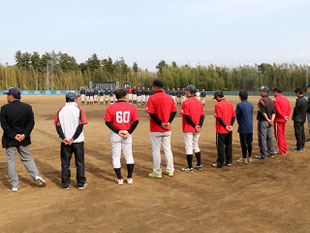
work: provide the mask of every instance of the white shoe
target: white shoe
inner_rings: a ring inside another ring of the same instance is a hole
[[[83,190],[87,188],[88,187],[88,183],[85,182],[83,186],[77,188],[80,190]]]
[[[15,187],[12,187],[12,192],[17,192],[20,186],[19,185]]]
[[[35,180],[36,184],[40,187],[45,187],[46,185],[46,184],[45,180],[41,177],[40,176],[36,176]]]
[[[132,185],[133,183],[133,178],[127,178],[127,184]]]
[[[118,185],[123,185],[123,179],[118,179],[117,182]]]

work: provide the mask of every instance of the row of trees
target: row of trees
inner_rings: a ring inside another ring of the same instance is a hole
[[[160,78],[164,82],[166,87],[184,87],[190,83],[196,85],[199,89],[214,90],[220,89],[233,91],[243,89],[254,91],[260,86],[265,85],[272,87],[279,86],[286,91],[293,91],[295,87],[306,87],[310,74],[310,67],[307,65],[285,64],[263,64],[251,66],[247,65],[231,68],[213,65],[203,66],[199,65],[194,67],[187,65],[179,66],[174,62],[167,64],[165,60],[160,61],[156,67],[157,72],[150,72],[146,69],[140,69],[136,62],[130,67],[122,57],[116,61],[109,57],[101,61],[95,53],[84,62],[78,64],[74,57],[64,53],[47,52],[41,55],[37,52],[32,53],[17,51],[15,55],[16,64],[11,66],[7,65],[0,65],[0,89],[5,90],[12,86],[15,86],[25,90],[41,90],[52,89],[56,90],[78,89],[82,86],[88,86],[90,81],[99,82],[114,82],[119,81],[121,86],[124,82],[129,82],[134,86],[146,86],[156,78]]]

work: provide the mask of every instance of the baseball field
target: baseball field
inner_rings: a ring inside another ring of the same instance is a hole
[[[60,141],[55,130],[53,122],[56,112],[64,103],[64,96],[23,96],[21,100],[32,105],[35,115],[36,124],[32,136],[32,144],[30,149],[42,176],[48,184],[45,188],[37,187],[19,160],[17,168],[22,188],[16,193],[11,192],[8,179],[5,149],[0,154],[0,233],[35,232],[46,233],[125,232],[143,233],[154,232],[176,232],[245,233],[249,232],[292,233],[310,232],[310,144],[306,145],[306,152],[300,153],[290,152],[283,156],[278,156],[264,160],[256,160],[250,164],[238,164],[234,161],[241,157],[241,152],[236,123],[233,141],[233,166],[220,169],[211,168],[211,163],[215,161],[217,155],[215,143],[215,123],[213,112],[215,101],[211,101],[212,97],[207,97],[205,109],[206,118],[200,140],[204,170],[189,174],[180,171],[186,164],[183,136],[181,125],[182,120],[179,113],[173,123],[172,134],[172,144],[176,172],[173,178],[165,176],[162,180],[155,180],[147,177],[152,170],[152,156],[149,132],[149,119],[142,106],[138,108],[140,123],[133,135],[133,146],[135,162],[134,185],[130,186],[125,184],[121,187],[116,184],[116,178],[111,163],[111,153],[109,139],[109,131],[103,120],[106,106],[83,106],[89,122],[85,129],[86,175],[89,185],[84,191],[76,189],[74,160],[72,160],[72,185],[69,190],[62,189],[60,183]],[[287,127],[288,148],[292,149],[295,145],[295,141],[292,120]],[[256,128],[254,134],[254,153],[258,152]],[[239,102],[238,97],[226,97],[235,105]],[[248,99],[255,104],[255,116],[258,97]],[[6,103],[6,96],[1,96],[0,101],[1,105]],[[296,98],[290,98],[292,108]]]

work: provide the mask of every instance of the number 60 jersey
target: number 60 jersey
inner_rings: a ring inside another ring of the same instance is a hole
[[[124,101],[119,101],[116,103],[111,105],[107,108],[104,120],[112,123],[114,127],[120,130],[128,130],[131,128],[132,122],[137,121],[139,120],[137,110],[132,104],[127,103]]]

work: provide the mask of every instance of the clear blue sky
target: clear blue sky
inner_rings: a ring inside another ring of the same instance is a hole
[[[201,65],[213,63],[220,65],[235,66],[241,64],[251,64],[265,62],[281,62],[310,63],[310,0],[171,0],[120,0],[116,1],[96,0],[83,1],[79,0],[55,0],[51,1],[33,0],[19,0],[5,1],[1,0],[0,5],[1,12],[0,17],[1,22],[0,37],[0,62],[13,64],[16,50],[32,52],[37,50],[40,54],[52,50],[65,52],[76,57],[78,62],[86,61],[95,51],[100,59],[110,56],[114,59],[123,56],[130,66],[135,60],[140,67],[154,70],[159,60],[164,59],[169,62],[175,61],[179,64]]]

